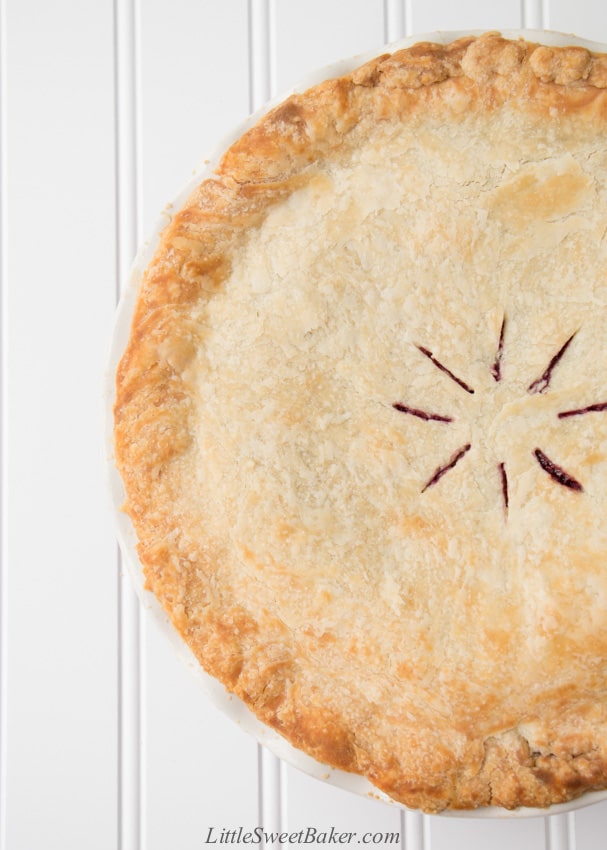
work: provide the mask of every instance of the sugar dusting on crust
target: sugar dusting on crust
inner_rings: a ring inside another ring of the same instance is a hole
[[[602,135],[606,112],[607,58],[576,48],[547,48],[490,34],[445,45],[421,45],[373,61],[346,78],[325,83],[275,109],[227,152],[215,177],[197,189],[169,226],[143,282],[130,341],[117,377],[116,452],[148,582],[203,666],[290,741],[322,762],[364,774],[393,798],[428,811],[483,806],[546,806],[607,785],[605,683],[596,659],[605,656],[607,589],[603,566],[606,541],[594,514],[607,499],[605,460],[585,467],[586,507],[544,473],[519,435],[532,429],[550,437],[550,455],[578,470],[604,425],[602,416],[558,415],[599,404],[605,356],[582,343],[602,333],[596,305],[605,303],[601,213],[607,203]],[[550,360],[564,313],[576,334],[577,357],[564,357],[545,392],[529,396],[527,389]],[[472,444],[464,460],[420,499],[429,459]],[[466,156],[466,138],[487,154],[489,112],[495,121],[493,157],[481,179],[479,154]],[[542,202],[555,185],[571,187],[557,217],[545,217]],[[476,390],[471,395],[418,353],[420,344]],[[393,409],[396,399],[408,410],[445,412],[449,425]],[[508,368],[495,347],[508,312]],[[514,188],[523,185],[538,202],[518,210]],[[288,247],[294,209],[301,224],[296,253]],[[568,273],[555,274],[561,265],[576,267],[575,298]],[[551,150],[557,129],[568,152]],[[507,491],[498,473],[507,451]],[[343,208],[336,214],[335,186]]]

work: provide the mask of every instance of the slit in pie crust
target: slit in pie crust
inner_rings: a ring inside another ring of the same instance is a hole
[[[489,33],[441,45],[426,43],[379,57],[349,74],[288,98],[237,141],[167,225],[141,284],[129,339],[116,378],[115,451],[146,580],[202,666],[296,747],[325,763],[364,775],[396,801],[431,812],[491,805],[545,807],[607,786],[607,57],[576,46],[554,48]]]

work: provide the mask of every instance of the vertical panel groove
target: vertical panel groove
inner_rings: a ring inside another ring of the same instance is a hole
[[[521,20],[521,27],[531,29],[540,29],[544,27],[544,9],[543,0],[521,0],[521,10],[520,14]]]
[[[575,850],[576,845],[575,836],[575,813],[565,813],[567,814],[549,816],[545,818],[545,846],[546,850]]]
[[[403,0],[405,9],[405,29],[404,36],[411,36],[414,31],[414,23],[413,4],[413,0]]]
[[[7,662],[7,617],[8,613],[7,594],[7,569],[8,565],[6,536],[8,525],[6,518],[6,462],[8,457],[6,437],[7,391],[5,371],[7,363],[7,335],[6,272],[7,268],[6,209],[6,106],[7,102],[6,71],[6,15],[5,0],[0,0],[0,318],[2,329],[0,356],[0,453],[0,472],[1,476],[0,497],[0,704],[0,848],[6,849],[7,809]]]
[[[117,850],[139,850],[142,846],[141,739],[141,628],[138,603],[125,571],[119,550],[117,554],[118,646],[118,724],[117,807],[118,815]],[[114,0],[114,93],[115,115],[115,194],[116,298],[127,284],[131,265],[136,252],[140,217],[138,213],[137,86],[136,13],[134,0]]]
[[[263,746],[259,744],[258,748],[259,758],[259,813],[260,825],[267,834],[277,834],[282,832],[287,828],[283,821],[283,802],[282,798],[283,778],[283,766],[281,761]],[[277,840],[264,841],[262,845],[266,850],[273,848],[277,849],[281,846]]]
[[[274,9],[269,0],[248,0],[249,32],[249,103],[250,111],[254,111],[260,108],[272,95],[275,83],[274,63],[273,58],[275,54],[273,33]]]
[[[383,12],[384,16],[384,39],[388,43],[404,38],[413,34],[413,13],[412,0],[384,0]]]
[[[424,814],[420,812],[406,810],[401,813],[401,844],[405,850],[430,850],[430,816]]]
[[[383,6],[384,26],[384,42],[390,43],[405,37],[407,29],[407,18],[405,4],[405,0],[384,0]]]
[[[275,91],[275,48],[274,29],[275,10],[270,0],[248,0],[249,70],[249,108],[252,112],[262,107]],[[258,744],[258,811],[259,825],[267,832],[281,832],[283,828],[283,769],[280,761],[262,746]],[[278,846],[277,842],[268,842],[265,847]]]

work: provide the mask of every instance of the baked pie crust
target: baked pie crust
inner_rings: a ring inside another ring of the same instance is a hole
[[[237,141],[169,223],[140,288],[129,341],[116,374],[115,452],[147,582],[202,666],[296,747],[327,764],[364,775],[396,801],[431,812],[491,805],[545,807],[607,785],[607,59],[580,47],[551,48],[490,33],[442,45],[426,43],[378,57],[352,73],[288,98]]]

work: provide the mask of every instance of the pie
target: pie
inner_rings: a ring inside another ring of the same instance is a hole
[[[423,43],[380,56],[346,75],[287,98],[238,139],[167,224],[141,283],[129,338],[116,375],[115,451],[146,582],[203,667],[287,740],[321,762],[363,775],[397,802],[429,812],[480,807],[546,807],[607,786],[607,56],[576,46],[556,48],[488,33],[443,44]]]

